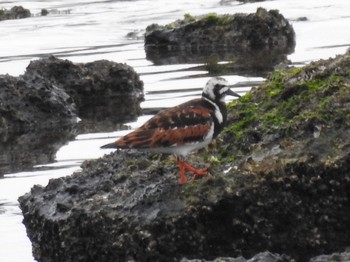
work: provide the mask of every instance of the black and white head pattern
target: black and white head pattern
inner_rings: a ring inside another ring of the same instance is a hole
[[[225,97],[227,93],[230,89],[230,86],[227,80],[221,77],[212,77],[207,83],[203,90],[203,96],[213,101],[219,101],[223,102]]]

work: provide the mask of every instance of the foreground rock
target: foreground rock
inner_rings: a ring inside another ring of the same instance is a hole
[[[270,252],[266,251],[258,254],[253,257],[249,259],[245,259],[245,258],[241,256],[236,258],[228,257],[220,257],[210,261],[201,259],[190,259],[190,260],[185,258],[180,261],[183,262],[295,262],[295,260],[294,260],[289,257],[284,255],[274,254]]]
[[[233,70],[242,70],[245,68],[251,68],[263,70],[267,67],[270,68],[286,59],[286,55],[294,51],[295,43],[295,34],[293,28],[285,18],[276,10],[272,10],[268,11],[262,8],[258,8],[255,14],[251,14],[217,15],[213,14],[197,18],[187,15],[184,19],[165,26],[160,26],[156,24],[147,27],[145,37],[145,47],[147,58],[157,64],[180,63],[202,63],[213,61],[233,61],[232,66]]]
[[[132,152],[116,152],[97,160],[84,162],[81,171],[68,177],[51,180],[46,187],[36,186],[19,200],[28,234],[33,244],[33,255],[39,261],[152,261],[178,261],[182,259],[201,259],[210,261],[220,257],[244,257],[248,259],[261,252],[269,250],[289,259],[302,262],[321,254],[343,251],[350,243],[350,118],[350,78],[349,73],[350,53],[332,59],[315,62],[303,68],[274,72],[266,82],[239,100],[230,104],[230,124],[223,135],[221,145],[208,155],[204,152],[193,156],[191,162],[213,162],[212,174],[183,186],[177,184],[177,171],[172,156],[161,160],[158,155]]]

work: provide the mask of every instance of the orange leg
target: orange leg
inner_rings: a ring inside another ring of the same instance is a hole
[[[210,167],[210,165],[203,169],[197,169],[193,167],[187,163],[182,161],[178,158],[177,157],[177,161],[180,173],[180,177],[179,184],[183,184],[187,183],[187,180],[185,172],[187,170],[194,174],[193,178],[189,181],[192,181],[195,177],[195,175],[203,176],[207,174],[208,170]]]

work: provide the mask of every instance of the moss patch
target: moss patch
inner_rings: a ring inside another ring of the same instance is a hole
[[[230,118],[229,119],[229,124],[225,131],[225,137],[231,137],[230,141],[237,141],[238,147],[234,148],[249,150],[251,139],[248,139],[251,133],[259,134],[259,138],[273,133],[280,137],[292,136],[294,138],[312,133],[317,126],[327,126],[336,119],[343,123],[348,123],[346,118],[349,113],[349,109],[348,104],[350,95],[349,74],[343,74],[335,72],[312,77],[309,75],[310,67],[303,68],[295,68],[284,71],[278,70],[272,73],[264,84],[248,93],[239,100],[234,101],[228,105]]]

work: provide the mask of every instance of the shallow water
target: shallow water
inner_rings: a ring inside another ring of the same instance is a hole
[[[23,73],[30,60],[54,54],[58,57],[78,62],[87,62],[103,59],[126,63],[134,67],[145,84],[145,101],[141,105],[143,109],[162,108],[172,106],[190,99],[199,95],[202,87],[209,78],[206,71],[198,69],[197,64],[182,64],[157,66],[146,60],[143,44],[143,40],[129,39],[126,35],[131,32],[141,35],[147,25],[154,23],[164,24],[182,17],[186,13],[197,15],[213,12],[220,13],[253,12],[260,6],[270,9],[279,9],[282,14],[291,21],[297,36],[295,52],[287,57],[296,65],[301,65],[311,61],[329,57],[344,53],[350,43],[349,27],[350,23],[350,2],[345,0],[280,0],[246,4],[233,1],[188,1],[182,0],[174,1],[166,0],[122,1],[12,1],[0,2],[0,8],[10,8],[15,5],[21,5],[29,9],[35,16],[29,19],[0,21],[0,74],[18,75]],[[84,160],[97,158],[111,151],[98,149],[101,145],[111,142],[128,130],[111,132],[80,134],[73,140],[60,147],[54,156],[55,160],[53,163],[37,165],[31,170],[7,174],[0,181],[0,261],[33,261],[31,253],[31,245],[21,221],[22,217],[17,201],[18,196],[28,192],[34,184],[45,185],[49,179],[73,174]],[[255,82],[263,79],[251,76],[228,75],[224,77],[232,83],[237,83],[237,91],[241,93],[248,91]],[[151,116],[146,115],[129,124],[129,128],[136,128]],[[37,16],[42,8],[56,11],[44,17]],[[307,21],[297,21],[301,17],[307,17]]]

